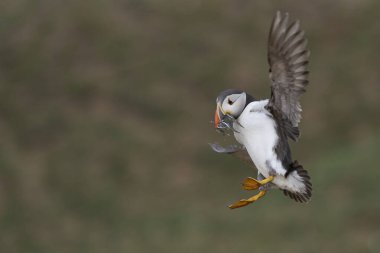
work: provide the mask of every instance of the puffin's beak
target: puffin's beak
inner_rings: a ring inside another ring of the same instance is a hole
[[[218,105],[215,112],[214,122],[215,126],[215,128],[219,128],[218,127],[221,121],[220,116],[220,110]]]
[[[224,115],[224,114],[219,104],[217,104],[217,108],[216,108],[214,120],[215,128],[218,128],[219,125]]]

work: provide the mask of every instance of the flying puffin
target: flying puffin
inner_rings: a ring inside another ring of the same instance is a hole
[[[299,21],[290,21],[288,13],[283,14],[278,11],[273,19],[270,29],[268,44],[269,77],[271,82],[271,98],[262,100],[258,100],[244,91],[236,89],[229,89],[221,92],[216,100],[217,107],[214,120],[215,128],[219,130],[232,129],[235,138],[243,147],[235,146],[224,148],[216,144],[210,144],[214,151],[221,153],[237,154],[245,160],[250,159],[258,170],[258,179],[250,178],[244,179],[243,186],[246,190],[259,190],[258,194],[250,198],[241,200],[229,206],[232,209],[242,207],[254,202],[265,195],[266,191],[273,188],[279,188],[288,196],[298,202],[306,202],[310,200],[312,193],[312,184],[307,171],[297,161],[292,159],[291,151],[288,142],[288,138],[296,142],[300,134],[298,126],[301,118],[301,108],[299,100],[308,84],[308,72],[307,68],[310,52],[307,47],[307,42],[304,31],[301,30]]]

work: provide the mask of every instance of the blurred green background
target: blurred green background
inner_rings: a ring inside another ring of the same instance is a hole
[[[238,0],[180,1],[158,0],[110,1],[2,0],[0,7],[0,252],[137,252],[350,252],[380,252],[380,169],[378,164],[380,143],[380,40],[379,1],[259,1]],[[241,190],[241,180],[257,174],[238,160],[212,152],[206,143],[232,140],[217,134],[210,123],[213,118],[216,96],[223,89],[234,87],[243,89],[260,98],[269,97],[266,55],[266,40],[271,20],[277,9],[290,12],[293,18],[300,19],[309,39],[311,52],[311,83],[302,99],[304,112],[301,124],[302,137],[296,145],[292,143],[294,157],[309,170],[313,180],[314,196],[310,203],[301,206],[275,190],[258,202],[247,207],[231,211],[225,206],[252,193]]]

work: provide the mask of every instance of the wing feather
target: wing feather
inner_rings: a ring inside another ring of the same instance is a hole
[[[215,152],[225,154],[231,154],[244,162],[251,167],[255,169],[257,168],[255,166],[245,147],[244,146],[232,145],[225,147],[222,146],[216,143],[209,143],[210,146]]]
[[[289,22],[289,14],[285,13],[277,12],[272,22],[269,35],[268,46],[268,60],[270,67],[270,78],[272,82],[271,87],[272,94],[268,106],[268,110],[274,110],[282,115],[282,120],[290,123],[292,127],[297,128],[301,118],[301,112],[300,97],[306,90],[308,83],[308,76],[309,72],[307,69],[309,61],[310,52],[307,48],[307,40],[304,31],[301,30],[299,21]]]

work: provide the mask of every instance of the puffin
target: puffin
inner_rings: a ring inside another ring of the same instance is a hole
[[[300,135],[299,126],[301,115],[300,97],[307,89],[309,72],[308,67],[310,52],[307,46],[308,42],[298,20],[291,20],[288,13],[277,12],[272,21],[269,33],[267,59],[268,57],[271,94],[270,99],[257,99],[243,90],[235,89],[228,89],[221,92],[216,99],[216,109],[214,119],[214,125],[217,130],[224,133],[230,129],[239,145],[232,145],[224,148],[218,144],[209,144],[215,152],[235,155],[256,167],[258,173],[256,178],[249,177],[244,180],[242,185],[245,190],[258,190],[257,194],[249,198],[240,200],[228,207],[232,209],[243,207],[260,199],[271,189],[281,189],[285,195],[298,202],[305,203],[311,199],[312,193],[312,185],[310,175],[297,160],[293,160],[288,140],[297,141]]]

